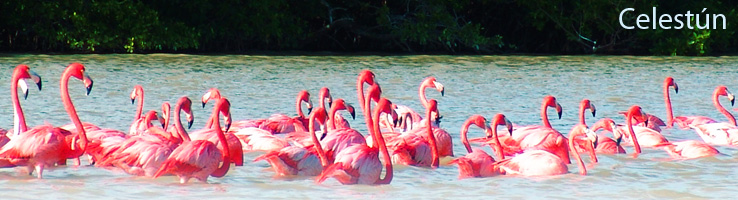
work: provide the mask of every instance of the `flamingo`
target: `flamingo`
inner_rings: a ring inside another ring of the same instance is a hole
[[[410,118],[397,119],[403,121],[407,121],[410,126],[409,130],[417,126],[425,124],[421,122],[423,119],[420,114],[410,108],[410,107],[402,105],[398,105],[394,104],[393,108],[398,115],[404,117],[409,117]],[[428,101],[426,95],[425,89],[429,88],[433,88],[440,92],[443,97],[445,90],[443,84],[437,81],[435,77],[431,76],[424,79],[421,83],[418,90],[418,94],[422,105],[427,109]],[[425,118],[428,119],[433,119],[433,126],[438,127],[440,122],[440,116],[434,116],[434,118]],[[389,129],[388,124],[385,120],[380,121],[381,128],[385,129]],[[437,138],[440,140],[444,140],[446,139]]]
[[[0,158],[12,160],[23,160],[28,162],[22,164],[27,165],[30,175],[36,169],[38,178],[43,178],[43,169],[48,166],[52,166],[62,160],[72,157],[79,157],[85,152],[88,141],[82,124],[71,101],[68,91],[68,82],[71,76],[83,81],[88,95],[92,88],[93,81],[85,72],[85,67],[79,63],[72,63],[63,71],[60,81],[60,91],[63,104],[70,118],[75,125],[78,131],[75,135],[71,143],[65,142],[65,135],[73,135],[69,131],[59,128],[54,127],[48,124],[35,127],[29,130],[20,133],[4,146],[0,150]],[[20,70],[23,74],[19,77],[24,78],[31,77],[29,70],[26,66],[24,70]]]
[[[550,152],[560,157],[561,159],[570,163],[567,141],[565,137],[559,132],[552,128],[547,116],[547,108],[552,107],[556,109],[560,119],[561,116],[561,107],[554,96],[548,96],[544,97],[541,108],[541,115],[544,126],[536,125],[517,127],[509,137],[504,137],[502,143],[501,143],[504,148],[504,153],[507,155],[512,155],[516,153],[519,153],[527,149],[538,149]]]
[[[305,124],[307,122],[307,118],[302,111],[302,102],[305,102],[309,113],[312,108],[312,103],[310,99],[310,94],[305,90],[301,90],[297,96],[296,107],[298,116],[293,118],[283,114],[274,114],[268,118],[264,119],[246,120],[237,121],[232,123],[231,132],[232,133],[236,132],[243,128],[255,127],[269,131],[271,134],[288,133],[293,132],[296,130],[304,130]],[[219,90],[215,88],[211,88],[208,92],[203,95],[202,100],[203,108],[208,100],[221,98]],[[212,121],[208,121],[206,125],[207,129],[212,127]],[[230,115],[225,117],[230,119]]]
[[[674,118],[672,110],[672,104],[671,104],[669,88],[673,87],[676,93],[678,93],[678,86],[672,77],[669,76],[665,78],[663,86],[663,92],[667,115],[667,120],[666,124],[663,120],[656,116],[646,113],[648,120],[648,124],[637,123],[634,125],[647,127],[656,131],[661,132],[660,126],[667,126],[667,128],[671,128],[674,123]],[[618,112],[624,115],[627,113],[625,112]]]
[[[497,138],[497,125],[507,125],[508,133],[512,133],[512,123],[502,114],[496,114],[493,118],[492,129],[486,125],[486,119],[480,115],[473,115],[467,119],[465,123],[462,126],[460,134],[462,142],[467,150],[468,154],[462,157],[452,160],[450,164],[457,164],[459,167],[459,179],[478,177],[487,177],[494,176],[500,173],[493,168],[495,162],[494,158],[489,155],[481,149],[477,148],[471,148],[467,138],[468,129],[472,124],[483,129],[494,138]],[[498,158],[504,157],[500,148],[496,151]],[[495,147],[499,147],[499,145],[495,145]]]
[[[613,133],[616,139],[609,138],[603,135],[599,135],[598,138],[596,147],[595,151],[596,153],[611,154],[625,154],[626,152],[624,148],[619,144],[622,140],[622,136],[619,132],[617,133],[613,130],[617,130],[617,126],[613,120],[609,118],[603,118],[594,124],[591,129],[592,131],[596,131],[600,129],[604,129]]]
[[[137,107],[136,113],[135,114],[134,121],[131,125],[128,134],[131,135],[135,135],[145,130],[146,125],[143,121],[144,117],[142,117],[143,111],[144,95],[144,91],[142,86],[140,85],[135,85],[133,90],[130,95],[131,103],[133,105],[138,97],[139,101]]]
[[[628,108],[626,120],[626,126],[615,126],[611,119],[603,119],[592,127],[594,132],[602,128],[612,132],[616,139],[615,145],[618,145],[623,138],[627,139],[626,144],[635,146],[636,155],[641,153],[641,147],[660,147],[670,143],[664,136],[650,128],[639,126],[633,126],[634,123],[648,123],[648,118],[647,116],[640,106],[635,105]],[[616,147],[608,147],[612,149]]]
[[[24,114],[22,109],[20,103],[17,90],[18,90],[18,86],[21,86],[21,90],[24,95],[24,99],[27,99],[28,95],[28,88],[26,83],[26,79],[31,79],[38,86],[39,92],[42,87],[41,77],[37,74],[35,72],[31,71],[29,66],[21,64],[16,67],[13,72],[11,79],[11,98],[13,106],[14,112],[14,119],[13,134],[17,135],[28,130],[28,127],[26,123]],[[0,134],[1,147],[10,140],[6,134]]]
[[[439,149],[430,120],[425,120],[426,124],[424,131],[416,131],[412,133],[404,134],[399,135],[394,141],[388,142],[388,148],[390,148],[394,158],[394,155],[399,155],[401,160],[403,160],[402,164],[425,167],[437,168],[439,164]],[[434,99],[430,99],[426,108],[426,118],[429,119],[434,113],[437,117],[439,114],[437,106],[437,101]],[[428,135],[425,137],[419,136],[422,134]],[[394,159],[396,163],[398,159]]]
[[[254,162],[265,160],[271,165],[278,177],[279,176],[287,176],[291,175],[306,176],[316,176],[320,174],[329,163],[329,162],[322,147],[315,134],[315,123],[324,124],[326,120],[326,114],[323,107],[319,107],[311,113],[307,124],[309,125],[308,129],[310,133],[312,141],[314,145],[309,147],[289,146],[276,151],[269,152],[254,159]]]
[[[585,125],[586,125],[585,118],[585,112],[588,108],[591,112],[593,117],[595,117],[596,113],[596,109],[589,99],[584,99],[580,102],[579,113],[579,123]],[[581,153],[585,153],[587,152],[594,153],[596,152],[591,150],[585,149],[589,147],[590,147],[587,140],[584,140],[580,138],[574,138],[576,148],[571,150],[579,151],[577,152]],[[590,154],[590,158],[594,162],[598,162],[596,158],[596,155],[592,154]],[[594,147],[598,147],[597,142],[601,140],[599,138],[595,143]]]
[[[568,172],[567,162],[560,157],[547,151],[534,149],[530,150],[527,150],[523,153],[511,158],[499,161],[493,165],[499,168],[500,172],[509,175],[536,176],[546,176],[564,174]],[[568,148],[574,150],[574,138],[581,135],[585,135],[591,140],[589,145],[594,145],[595,137],[594,133],[587,129],[587,126],[583,124],[578,124],[573,127],[569,135]],[[579,173],[582,175],[586,175],[587,171],[582,160],[577,151],[572,151],[579,168]],[[594,146],[586,149],[594,150]]]
[[[207,140],[198,140],[186,141],[175,149],[169,156],[159,169],[154,175],[154,179],[165,174],[173,174],[179,177],[181,184],[187,183],[192,177],[206,183],[209,176],[222,177],[226,175],[230,166],[230,155],[227,139],[220,126],[219,115],[222,112],[229,113],[230,104],[226,98],[218,98],[215,104],[211,118],[213,122],[213,129],[219,137],[219,144],[224,147],[219,149],[215,144]],[[225,130],[229,129],[230,124],[226,124]],[[221,162],[223,164],[218,166]]]
[[[733,107],[735,98],[733,94],[728,91],[727,87],[723,85],[720,85],[715,88],[712,99],[714,105],[719,112],[726,116],[729,121],[729,125],[736,126],[736,121],[733,115],[720,104],[719,99],[720,96],[726,96],[731,103]],[[686,129],[691,128],[695,126],[707,124],[718,123],[717,121],[711,118],[704,116],[680,116],[675,118],[675,121],[681,128]],[[706,140],[704,141],[710,143],[710,141]],[[703,141],[705,138],[703,136]]]
[[[675,142],[664,145],[663,149],[674,159],[692,159],[713,156],[719,154],[719,151],[710,145],[702,141],[690,140],[685,141]]]
[[[365,115],[365,119],[370,133],[375,141],[377,147],[370,147],[364,144],[356,144],[348,147],[335,155],[335,163],[327,167],[318,178],[316,182],[321,183],[331,176],[343,184],[387,184],[391,183],[393,176],[392,162],[383,137],[379,130],[379,115],[382,113],[389,113],[395,121],[397,115],[392,113],[391,102],[385,98],[381,98],[377,104],[377,108],[374,111],[374,119],[369,115]],[[384,161],[384,167],[386,170],[384,178],[380,178],[382,171],[382,164],[379,159],[380,152]],[[370,104],[366,105],[365,109],[370,109]]]

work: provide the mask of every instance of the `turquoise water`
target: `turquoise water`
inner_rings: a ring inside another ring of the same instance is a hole
[[[441,126],[454,136],[454,152],[458,157],[466,153],[458,138],[460,126],[466,118],[474,114],[481,114],[489,118],[496,113],[505,113],[513,123],[524,125],[540,124],[539,109],[544,95],[555,95],[564,109],[562,120],[553,118],[551,122],[555,129],[565,133],[577,122],[577,110],[580,99],[589,98],[597,107],[597,117],[586,117],[590,124],[603,117],[624,121],[617,113],[635,104],[642,106],[644,111],[665,117],[662,93],[662,82],[665,76],[673,76],[679,86],[679,94],[672,94],[675,115],[703,115],[726,121],[713,107],[711,97],[713,89],[721,84],[738,92],[738,57],[699,57],[557,56],[320,56],[246,56],[236,55],[214,56],[155,54],[145,55],[0,55],[0,63],[4,72],[0,79],[8,88],[11,71],[17,64],[26,64],[45,79],[43,91],[32,90],[27,100],[21,100],[30,127],[46,123],[59,126],[70,122],[59,100],[59,75],[69,62],[82,62],[95,82],[91,95],[85,96],[81,81],[70,82],[70,93],[82,120],[96,124],[101,127],[128,130],[136,108],[128,98],[134,85],[141,84],[145,90],[145,110],[158,109],[163,101],[173,102],[184,94],[197,101],[208,88],[217,87],[232,103],[232,113],[235,120],[267,117],[274,113],[294,114],[294,99],[298,91],[305,89],[312,93],[315,102],[319,87],[329,87],[334,98],[343,98],[356,106],[357,102],[355,87],[356,76],[363,69],[372,69],[382,87],[383,95],[394,102],[421,110],[416,89],[425,76],[434,76],[446,87],[445,96],[428,89],[428,97],[437,99],[443,119]],[[435,170],[413,167],[395,166],[395,175],[391,185],[377,186],[345,186],[332,179],[317,185],[311,177],[276,179],[267,162],[246,163],[243,167],[234,167],[224,178],[209,178],[209,184],[194,182],[182,185],[173,176],[154,179],[129,176],[121,171],[85,166],[59,167],[45,173],[42,181],[29,176],[24,168],[0,169],[0,189],[4,197],[28,199],[51,198],[156,198],[160,199],[185,198],[313,198],[322,197],[334,199],[361,198],[454,198],[458,197],[539,198],[729,198],[738,194],[732,186],[737,185],[735,147],[717,147],[723,154],[716,157],[684,161],[671,160],[664,150],[646,148],[638,158],[625,155],[599,155],[600,163],[588,165],[589,175],[578,175],[576,165],[570,165],[570,174],[544,178],[500,177],[459,180],[456,165],[443,165]],[[12,109],[8,90],[0,90],[6,101],[0,101],[0,128],[12,129]],[[700,138],[691,130],[665,129],[664,135],[672,141]],[[210,106],[204,109],[194,107],[196,119],[192,131],[203,127]],[[352,120],[351,124],[362,132],[366,130],[363,120]],[[247,153],[244,160],[250,161],[260,153]],[[472,129],[470,135],[482,136],[480,130]]]

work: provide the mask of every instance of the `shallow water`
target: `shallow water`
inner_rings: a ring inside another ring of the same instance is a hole
[[[579,100],[589,98],[597,107],[597,117],[586,116],[590,124],[606,116],[622,123],[623,118],[616,113],[634,104],[642,105],[644,111],[665,117],[662,92],[662,82],[665,76],[673,76],[679,86],[679,94],[672,94],[675,115],[703,115],[726,122],[724,117],[714,109],[711,100],[712,89],[721,84],[733,89],[738,88],[738,57],[704,57],[548,56],[402,56],[392,57],[370,56],[204,56],[156,54],[146,55],[0,55],[3,74],[0,79],[7,87],[12,70],[17,64],[26,64],[43,77],[44,90],[32,90],[27,100],[21,100],[30,127],[46,123],[60,126],[70,122],[59,100],[59,77],[65,66],[72,62],[84,63],[95,84],[90,96],[84,96],[84,86],[78,81],[70,82],[70,92],[82,121],[91,122],[101,127],[128,130],[136,108],[128,98],[134,84],[142,84],[145,90],[145,110],[159,109],[162,101],[173,101],[185,94],[196,103],[207,88],[216,87],[232,102],[232,114],[236,120],[268,117],[272,113],[295,113],[294,102],[298,90],[307,89],[316,101],[319,87],[329,87],[334,98],[343,98],[356,106],[355,80],[361,69],[373,69],[385,95],[394,102],[420,110],[416,87],[425,76],[435,76],[446,88],[445,96],[428,89],[428,97],[438,99],[440,112],[444,116],[442,125],[454,138],[454,152],[458,157],[466,153],[458,138],[459,129],[464,120],[473,114],[481,114],[489,118],[496,113],[505,113],[514,123],[523,125],[540,124],[539,110],[543,95],[555,95],[564,108],[562,119],[550,118],[554,128],[566,134],[576,122]],[[29,176],[24,168],[0,169],[0,190],[5,198],[19,199],[100,197],[129,199],[142,197],[149,198],[305,198],[326,197],[332,199],[482,197],[519,198],[669,198],[729,198],[738,194],[732,186],[737,185],[735,147],[717,147],[723,154],[716,157],[684,161],[671,160],[665,152],[659,149],[644,148],[644,153],[636,158],[626,155],[600,155],[598,164],[588,165],[588,176],[577,175],[577,166],[569,165],[571,174],[544,178],[500,177],[459,180],[457,166],[443,165],[435,170],[412,167],[395,166],[395,175],[391,185],[377,186],[345,186],[332,179],[318,185],[310,178],[275,179],[267,162],[247,163],[242,167],[234,167],[224,178],[209,178],[209,184],[193,182],[181,186],[173,176],[154,179],[133,177],[120,171],[84,166],[61,167],[45,172],[42,181]],[[0,90],[6,101],[0,101],[0,128],[12,129],[12,110],[8,90]],[[672,141],[700,138],[691,130],[665,129],[665,136]],[[194,109],[196,120],[192,130],[203,126],[211,106],[202,109],[197,105]],[[366,129],[362,119],[350,121],[362,133]],[[259,153],[245,154],[245,161],[251,161]],[[470,135],[482,136],[480,130],[472,129]],[[723,106],[731,107],[723,97]]]

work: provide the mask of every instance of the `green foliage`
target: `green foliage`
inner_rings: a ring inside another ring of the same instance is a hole
[[[454,53],[462,52],[485,53],[507,52],[579,54],[584,53],[680,55],[710,55],[737,51],[738,37],[734,37],[738,18],[738,2],[721,0],[710,1],[618,0],[569,1],[563,0],[409,0],[390,1],[382,0],[275,0],[271,1],[245,0],[210,1],[206,0],[65,0],[51,1],[7,0],[0,3],[0,51],[84,52],[118,52],[135,53],[158,52],[242,52],[254,50],[305,50],[441,52]],[[625,16],[626,23],[634,24],[637,14],[649,14],[654,6],[658,8],[658,13],[679,14],[691,10],[694,14],[707,7],[706,13],[726,15],[727,29],[707,30],[688,29],[676,30],[624,30],[619,23],[619,13],[626,8],[636,8],[635,12]]]

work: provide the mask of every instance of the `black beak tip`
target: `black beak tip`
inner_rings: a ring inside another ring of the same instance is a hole
[[[205,108],[206,103],[204,102],[202,102],[202,108]]]
[[[193,123],[193,121],[188,121],[188,127],[186,128],[190,129]]]
[[[328,101],[328,106],[331,107],[332,107],[332,101]]]
[[[42,89],[42,83],[40,79],[39,82],[38,81],[37,86],[40,92]]]
[[[678,93],[678,89],[679,88],[675,87],[675,93],[679,94]]]
[[[441,90],[441,95],[444,96],[445,90]]]
[[[596,111],[592,111],[592,116],[595,117],[596,117]]]
[[[562,116],[562,112],[558,112],[557,115],[558,113],[558,117],[560,120]]]
[[[231,124],[226,124],[225,128],[225,132],[228,132],[230,128]]]
[[[30,92],[25,92],[24,95],[24,100],[26,100],[28,96],[28,93]]]
[[[92,85],[88,86],[90,87],[86,87],[86,94],[88,97],[92,89]]]
[[[351,114],[352,120],[355,120],[355,113],[353,112],[349,113]]]
[[[313,108],[312,107],[308,107],[310,108],[307,108],[308,112],[309,115],[311,113]]]
[[[731,102],[731,106],[734,106],[735,99],[733,99],[729,102]]]

